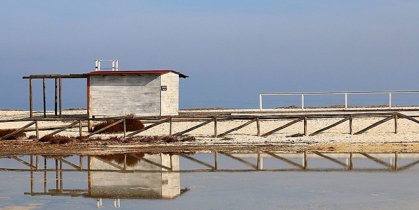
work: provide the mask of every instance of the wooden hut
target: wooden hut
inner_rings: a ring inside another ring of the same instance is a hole
[[[99,118],[106,117],[111,117],[128,115],[141,116],[169,116],[178,114],[179,104],[179,78],[187,78],[188,76],[172,70],[152,70],[148,71],[97,71],[86,74],[88,87],[88,109],[89,117]]]

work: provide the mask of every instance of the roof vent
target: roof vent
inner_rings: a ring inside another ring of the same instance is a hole
[[[118,60],[99,60],[95,59],[95,71],[99,71],[101,70],[101,66],[101,62],[112,62],[112,67],[110,68],[102,68],[103,69],[111,69],[113,71],[118,71],[119,69],[119,67]]]

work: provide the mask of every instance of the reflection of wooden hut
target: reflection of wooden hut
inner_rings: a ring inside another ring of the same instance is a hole
[[[89,187],[89,192],[87,197],[102,198],[118,198],[139,199],[143,198],[162,199],[173,199],[180,195],[183,191],[180,187],[180,178],[179,173],[166,173],[167,169],[163,168],[163,172],[142,173],[101,172],[99,171],[90,172]],[[127,158],[137,158],[139,161],[135,166],[126,166],[126,170],[135,170],[162,171],[162,166],[166,168],[172,168],[172,170],[179,170],[179,157],[176,155],[172,156],[163,154],[159,154],[155,155],[146,155],[143,157],[136,155],[128,155]],[[95,170],[113,170],[124,167],[124,163],[103,158],[97,156],[90,159],[90,169]]]

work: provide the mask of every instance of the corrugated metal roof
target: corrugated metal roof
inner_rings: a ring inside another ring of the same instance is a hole
[[[125,71],[96,71],[85,74],[88,75],[114,75],[134,74],[165,74],[171,72],[175,73],[179,75],[179,77],[185,78],[189,77],[188,76],[176,71],[172,70],[131,70],[127,71],[123,70]]]

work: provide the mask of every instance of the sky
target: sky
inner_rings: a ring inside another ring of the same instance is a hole
[[[293,0],[262,0],[258,1],[236,0],[191,1],[187,0],[137,1],[88,1],[2,0],[0,10],[0,97],[0,109],[29,109],[28,81],[21,77],[33,74],[66,74],[94,72],[94,59],[118,59],[120,70],[173,69],[191,77],[180,80],[180,108],[226,107],[231,108],[258,108],[259,93],[266,92],[370,91],[407,90],[418,90],[419,64],[419,1],[369,0],[336,1],[330,0],[307,1]],[[86,107],[86,80],[63,80],[63,108]],[[34,109],[42,109],[42,81],[37,79],[34,83]],[[53,80],[47,82],[47,108],[53,110]],[[286,105],[279,102],[273,106]],[[418,96],[412,100],[419,100]]]

